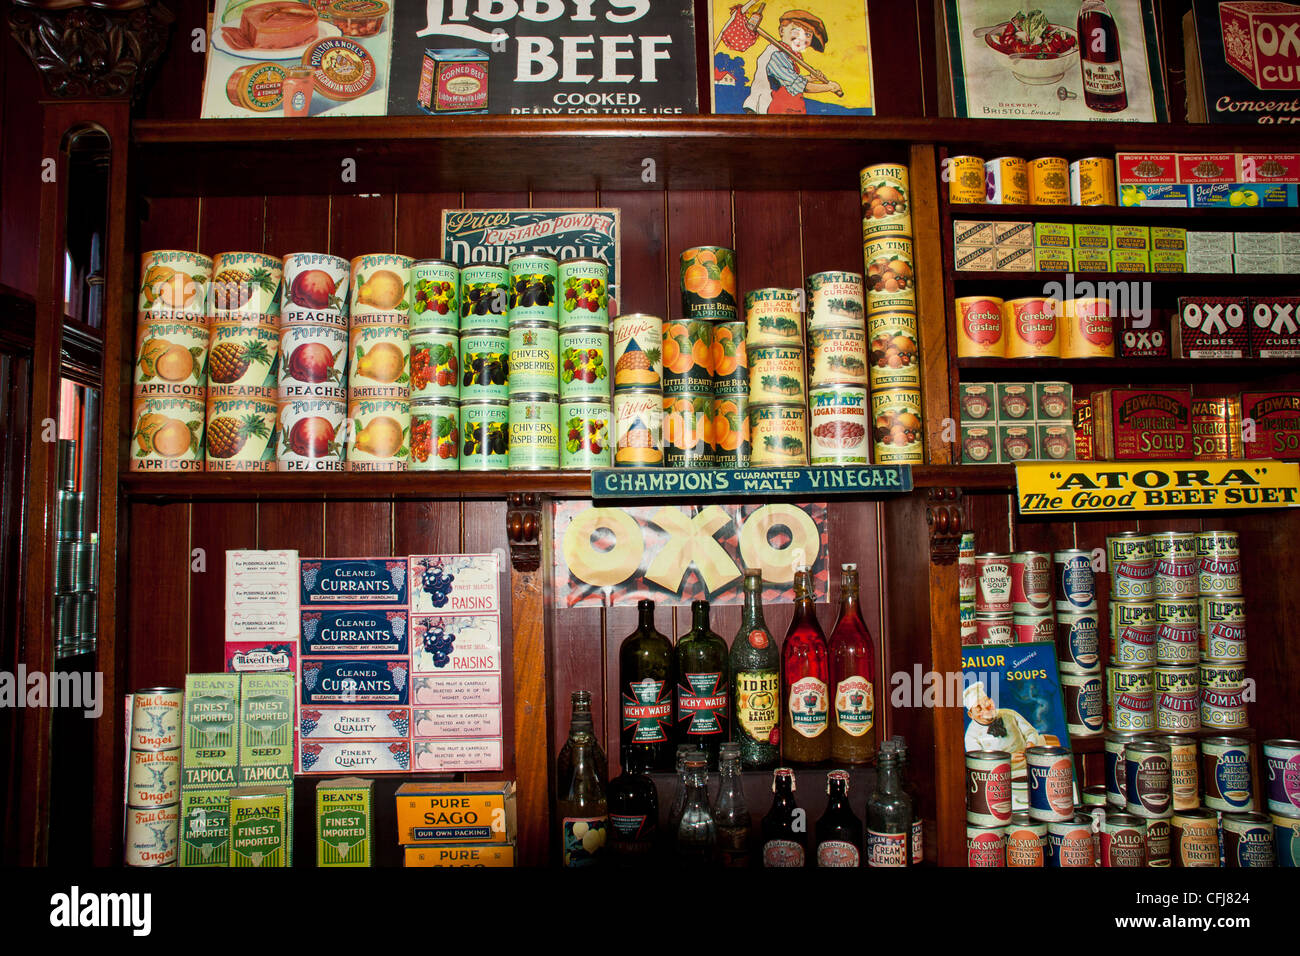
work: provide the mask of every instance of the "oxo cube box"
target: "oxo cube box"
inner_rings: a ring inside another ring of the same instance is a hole
[[[239,751],[240,685],[241,674],[190,674],[186,675],[184,720],[183,786],[235,786]]]
[[[1268,296],[1264,297],[1252,297],[1249,301],[1250,323],[1250,343],[1251,355],[1260,358],[1300,358],[1300,296]]]
[[[1249,460],[1262,458],[1293,461],[1300,459],[1300,392],[1274,392],[1244,391],[1240,394],[1241,416],[1243,430],[1242,455]]]
[[[1219,16],[1226,62],[1259,90],[1291,90],[1295,88],[1297,59],[1296,42],[1287,40],[1300,34],[1300,7],[1290,3],[1264,2],[1257,0],[1239,0],[1219,4]]]
[[[1120,328],[1117,334],[1120,356],[1127,358],[1168,358],[1172,356],[1172,337],[1170,316],[1163,310],[1149,309],[1146,317],[1123,314],[1120,319]]]
[[[1178,320],[1175,326],[1175,357],[1196,359],[1217,358],[1245,358],[1250,352],[1250,331],[1247,325],[1248,300],[1242,297],[1189,296],[1178,299]]]

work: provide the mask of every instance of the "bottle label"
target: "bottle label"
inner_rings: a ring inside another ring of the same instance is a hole
[[[844,841],[828,840],[819,844],[817,850],[817,862],[819,867],[860,867],[861,863],[859,849],[852,844]]]
[[[739,725],[747,736],[761,743],[775,743],[774,736],[778,722],[779,676],[776,672],[739,672],[736,676],[736,712]]]
[[[804,847],[795,841],[785,840],[771,840],[764,843],[763,854],[763,867],[803,867],[805,863]]]
[[[837,684],[835,696],[835,712],[837,724],[841,730],[854,737],[863,737],[874,727],[874,690],[871,682],[862,676],[854,675],[846,678]]]
[[[797,680],[791,687],[788,702],[793,730],[803,736],[809,738],[817,737],[827,729],[829,709],[826,683],[811,677]]]
[[[867,842],[868,867],[904,867],[908,866],[907,833],[883,833],[868,829]]]
[[[706,737],[720,735],[724,730],[728,704],[728,694],[720,672],[695,674],[685,674],[678,688],[678,723],[686,725],[687,734]]]
[[[657,743],[667,741],[672,718],[671,690],[664,681],[657,681],[647,677],[643,680],[627,683],[622,698],[622,719],[623,731],[634,729],[631,743]]]
[[[644,814],[610,814],[610,823],[614,836],[618,842],[644,841],[652,839],[654,835],[654,829],[648,816]]]
[[[1083,85],[1086,92],[1096,95],[1114,96],[1125,92],[1125,85],[1122,62],[1102,63],[1084,60],[1082,64]]]
[[[748,826],[718,826],[717,831],[717,843],[721,862],[724,867],[748,867],[750,859],[749,843],[750,831]]]
[[[921,819],[917,817],[912,824],[912,862],[914,866],[923,863],[924,851],[923,824]]]
[[[606,843],[608,824],[608,817],[563,817],[562,822],[563,864],[567,867],[578,867],[591,865],[596,862]]]
[[[748,636],[748,640],[752,647],[760,650],[764,649],[768,646],[769,640],[768,636],[762,629],[753,629]]]

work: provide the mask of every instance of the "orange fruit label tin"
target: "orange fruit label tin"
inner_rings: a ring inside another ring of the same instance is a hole
[[[668,467],[713,467],[715,460],[713,398],[711,391],[703,394],[688,394],[664,395],[662,417],[664,464]]]
[[[683,317],[688,320],[735,321],[738,317],[736,269],[736,255],[733,250],[716,246],[700,246],[685,250],[680,255],[680,287]]]
[[[1003,324],[1006,331],[1006,358],[1060,357],[1060,341],[1057,311],[1057,300],[1047,297],[1028,297],[1003,302]]]
[[[211,258],[194,252],[171,250],[157,250],[144,253],[141,258],[141,281],[137,309],[143,320],[147,312],[150,319],[178,318],[187,321],[206,322],[208,291],[211,280],[213,263]]]
[[[986,199],[985,178],[985,160],[981,157],[964,155],[949,157],[944,160],[943,172],[948,184],[949,202],[955,204],[985,203]]]
[[[206,408],[202,398],[165,396],[146,398],[137,397],[133,404],[134,421],[129,470],[133,472],[160,471],[204,471],[203,444]]]
[[[713,389],[716,395],[748,395],[749,380],[746,331],[744,322],[714,323],[713,328]]]
[[[134,376],[134,394],[138,397],[169,395],[194,397],[203,400],[205,396],[205,370],[209,331],[202,322],[152,321],[146,315],[138,325],[136,360]]]
[[[1004,333],[1003,309],[1004,303],[1000,298],[988,296],[969,296],[955,299],[956,322],[959,358],[1006,357],[1007,337]]]
[[[713,324],[706,320],[670,321],[663,325],[663,392],[674,394],[711,392],[714,360],[712,351],[713,339]]]
[[[1066,159],[1059,157],[1041,157],[1028,162],[1029,182],[1029,203],[1037,205],[1068,205],[1070,201],[1070,175],[1069,164]]]
[[[715,449],[715,467],[740,468],[749,466],[751,456],[750,425],[747,393],[715,395],[713,402],[713,430]]]

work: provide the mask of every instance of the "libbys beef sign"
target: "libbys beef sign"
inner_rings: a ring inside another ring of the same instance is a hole
[[[556,502],[553,525],[555,599],[558,607],[634,605],[646,597],[667,606],[689,605],[693,600],[707,600],[714,604],[743,604],[743,575],[746,568],[760,568],[764,574],[764,602],[790,602],[795,568],[806,565],[813,572],[815,600],[827,601],[829,545],[825,503],[777,503],[762,505],[722,505],[621,508],[592,507],[591,501]]]
[[[405,0],[394,7],[388,115],[477,113],[539,115],[653,115],[698,113],[693,0],[427,0],[423,4]]]
[[[1051,515],[1063,512],[1123,513],[1127,512],[1300,507],[1300,465],[1269,460],[1238,461],[1152,461],[1029,463],[1016,465],[1018,506],[1021,515]]]

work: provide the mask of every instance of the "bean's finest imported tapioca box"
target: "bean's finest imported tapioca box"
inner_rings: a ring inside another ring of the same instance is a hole
[[[240,735],[238,780],[241,785],[291,783],[294,751],[295,681],[293,674],[281,672],[253,673],[240,674]]]
[[[183,786],[235,786],[239,752],[240,674],[209,674],[193,673],[186,676],[184,717]]]

